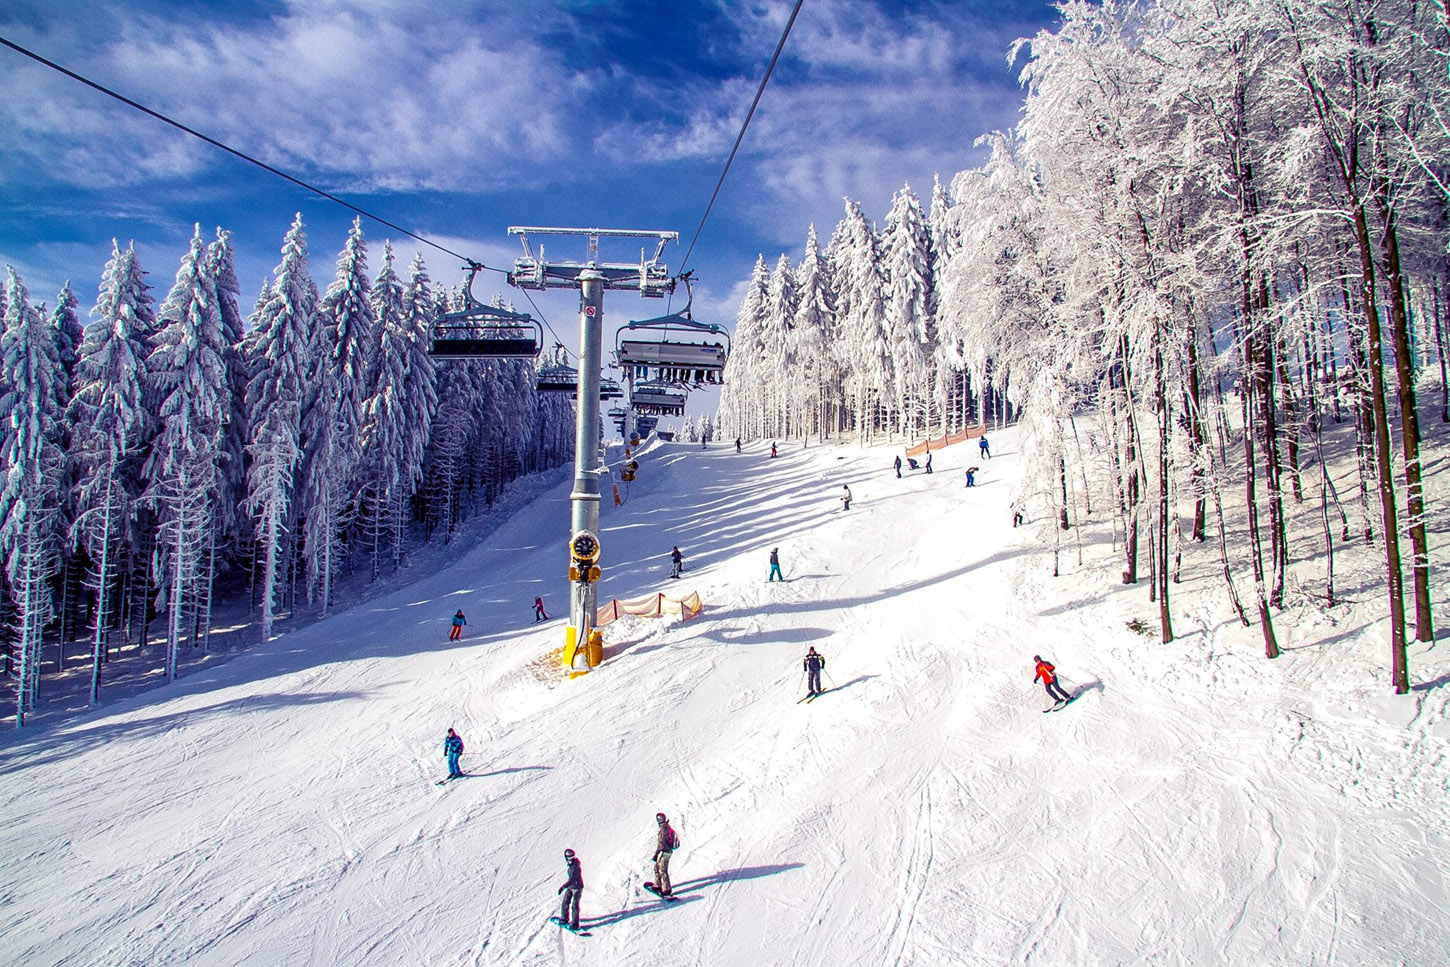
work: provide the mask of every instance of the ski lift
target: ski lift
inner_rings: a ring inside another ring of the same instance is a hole
[[[684,414],[687,393],[663,381],[652,381],[634,385],[630,402],[638,413],[654,416],[678,416]]]
[[[682,311],[655,318],[629,322],[616,333],[616,361],[628,377],[693,386],[721,384],[731,345],[730,335],[722,326],[694,321],[691,315],[692,290],[689,301]],[[689,288],[688,274],[682,277]]]
[[[536,377],[536,389],[540,392],[563,392],[576,393],[578,383],[578,369],[568,364],[563,345],[556,343],[551,360],[539,367]]]
[[[606,377],[602,377],[600,383],[600,397],[602,401],[616,400],[624,398],[624,391],[617,380]]]
[[[479,303],[472,295],[472,286],[475,276],[484,266],[476,262],[469,262],[466,267],[469,273],[464,292],[465,305],[462,309],[442,312],[434,322],[428,354],[436,359],[535,358],[540,352],[543,336],[541,325],[527,314]]]

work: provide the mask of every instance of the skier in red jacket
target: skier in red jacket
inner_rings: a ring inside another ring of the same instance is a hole
[[[1058,683],[1058,677],[1052,664],[1039,656],[1033,656],[1036,663],[1036,670],[1034,681],[1041,679],[1050,698],[1057,702],[1069,702],[1071,698]]]

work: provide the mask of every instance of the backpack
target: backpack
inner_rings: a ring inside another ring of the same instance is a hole
[[[680,844],[678,833],[670,826],[668,832],[668,840],[669,848],[672,850],[678,849]]]

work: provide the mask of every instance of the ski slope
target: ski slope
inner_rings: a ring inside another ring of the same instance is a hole
[[[1122,588],[1106,532],[1088,531],[1083,561],[1056,579],[1034,542],[1052,522],[1012,529],[1016,437],[1002,432],[990,463],[962,444],[936,454],[934,475],[893,476],[890,447],[731,448],[660,445],[648,450],[624,506],[603,508],[604,599],[698,590],[707,608],[695,621],[625,619],[607,628],[606,663],[572,682],[547,658],[563,641],[563,620],[532,624],[533,596],[563,611],[568,482],[563,476],[446,568],[164,688],[0,741],[0,962],[9,965],[659,965],[1294,964],[1443,964],[1450,958],[1447,819],[1450,805],[1450,666],[1441,649],[1412,649],[1413,693],[1390,695],[1382,628],[1348,613],[1285,615],[1280,660],[1264,661],[1257,629],[1239,629],[1208,582],[1176,589],[1180,639],[1166,646],[1125,627],[1133,616],[1157,627],[1145,587]],[[671,868],[679,901],[669,906],[645,892],[657,810],[668,813],[683,839]],[[568,846],[584,861],[583,938],[551,925]],[[1032,679],[1032,655],[1047,655],[1081,697],[1056,713]],[[809,645],[826,655],[828,694],[803,705],[802,656]],[[442,736],[453,725],[466,740],[465,778],[443,786]],[[462,607],[470,622],[460,643],[446,641],[448,617]],[[779,547],[787,582],[766,583],[770,548]],[[667,580],[671,544],[686,554],[684,579]],[[975,490],[961,486],[966,464],[982,465]],[[843,482],[856,496],[848,513],[836,498]]]

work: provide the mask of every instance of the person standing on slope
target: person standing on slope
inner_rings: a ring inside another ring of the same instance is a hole
[[[683,559],[682,554],[677,546],[673,546],[670,556],[672,564],[670,577],[674,579],[679,579],[682,573]]]
[[[548,620],[549,617],[546,612],[541,596],[536,596],[534,604],[534,608],[536,616],[535,621]]]
[[[463,628],[466,624],[466,619],[462,610],[460,608],[452,618],[452,626],[449,635],[449,641],[456,641],[460,639]]]
[[[672,854],[679,844],[678,836],[670,825],[665,814],[657,812],[657,847],[653,857],[655,872],[654,885],[657,893],[662,897],[672,897],[672,886],[669,875],[669,865]]]
[[[742,453],[742,448],[741,439],[737,436],[735,443],[737,453]]]
[[[898,479],[902,477],[901,470],[902,461],[900,455],[897,455],[894,460],[894,468],[896,476]]]
[[[777,455],[777,448],[776,443],[773,442],[771,445],[771,449],[770,454],[771,458],[775,458]]]
[[[448,779],[463,777],[459,764],[459,760],[464,751],[464,746],[461,737],[450,727],[445,738],[444,747],[444,754],[447,760],[449,770]]]
[[[572,930],[579,930],[579,900],[584,886],[581,863],[572,849],[566,849],[564,853],[567,875],[566,882],[557,889],[563,897],[559,919]]]
[[[925,466],[925,472],[930,475],[933,472],[932,467],[932,456],[930,452],[928,452],[926,457]]]
[[[840,497],[843,504],[843,511],[848,511],[852,497],[851,492],[848,485],[843,484],[842,493]]]
[[[1036,663],[1036,670],[1034,681],[1041,679],[1049,696],[1055,702],[1069,702],[1071,698],[1058,683],[1058,677],[1055,671],[1055,666],[1039,656],[1033,656]]]
[[[778,579],[783,581],[783,576],[779,562],[778,552],[778,548],[773,548],[770,554],[770,564],[769,581],[774,581]]]
[[[825,659],[811,646],[803,661],[803,667],[807,673],[808,685],[808,696],[823,694],[820,679],[821,670],[825,667]]]
[[[979,439],[979,451],[983,459],[990,459],[991,457],[988,438],[984,435]]]

